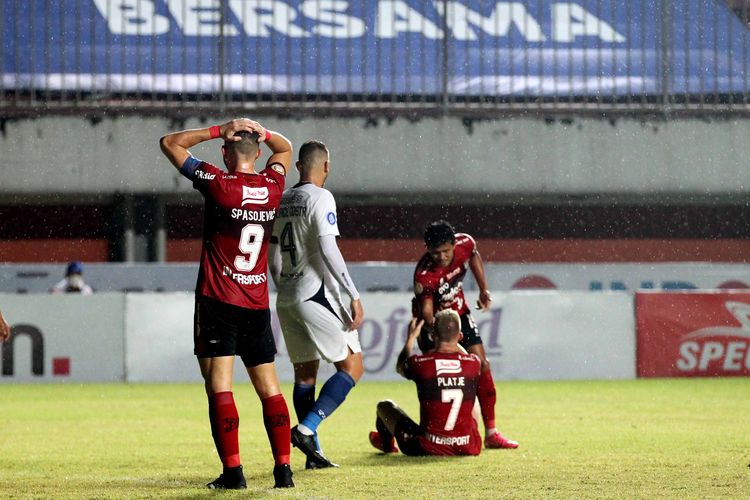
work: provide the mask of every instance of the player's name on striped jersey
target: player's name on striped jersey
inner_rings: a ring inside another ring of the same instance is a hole
[[[231,212],[231,216],[232,218],[244,221],[261,222],[273,221],[276,217],[276,209],[268,210],[249,210],[234,208]]]

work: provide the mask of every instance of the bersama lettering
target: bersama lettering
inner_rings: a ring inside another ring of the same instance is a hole
[[[230,37],[244,35],[251,38],[267,38],[283,36],[295,39],[303,39],[314,35],[334,39],[362,38],[372,32],[376,38],[395,39],[404,34],[418,34],[429,40],[439,40],[449,36],[461,41],[474,42],[480,40],[479,33],[489,37],[506,38],[516,33],[531,44],[550,40],[557,43],[573,43],[581,37],[593,37],[607,43],[626,43],[627,37],[615,29],[613,22],[574,2],[549,2],[545,11],[517,2],[496,2],[492,11],[476,10],[465,0],[448,2],[446,10],[444,2],[410,2],[403,0],[378,0],[371,16],[359,17],[351,14],[350,2],[336,2],[273,0],[246,2],[231,1],[226,3],[236,21],[225,22],[224,6],[218,2],[197,2],[185,0],[120,0],[113,9],[109,0],[93,0],[112,34],[148,37],[168,34],[177,27],[186,36],[217,37],[217,25],[223,22],[222,33]],[[544,23],[543,18],[554,19],[552,23]],[[168,9],[174,20],[165,14]]]
[[[257,222],[264,222],[273,221],[276,216],[276,210],[263,210],[259,211],[234,208],[231,212],[231,217],[238,220]]]
[[[236,273],[232,273],[232,279],[236,282],[241,285],[257,285],[265,283],[267,281],[267,277],[266,273],[263,273],[255,275],[251,275]]]

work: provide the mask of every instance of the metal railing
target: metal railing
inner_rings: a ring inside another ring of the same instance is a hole
[[[341,0],[63,0],[0,0],[5,39],[0,56],[0,114],[6,117],[44,113],[118,113],[192,115],[203,110],[329,115],[363,114],[492,116],[511,113],[643,114],[750,115],[750,8],[747,0],[628,0],[605,0],[497,2],[493,0]]]

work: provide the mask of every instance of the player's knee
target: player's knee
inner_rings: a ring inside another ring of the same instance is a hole
[[[352,353],[351,349],[346,359],[340,362],[335,363],[337,370],[346,372],[356,383],[360,380],[364,373],[364,367],[361,353]]]
[[[377,405],[377,411],[378,415],[382,415],[392,411],[398,408],[395,402],[389,399],[385,400],[381,400]]]

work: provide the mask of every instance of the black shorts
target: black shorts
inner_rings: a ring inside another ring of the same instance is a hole
[[[424,456],[430,454],[423,448],[419,438],[424,435],[424,430],[415,422],[410,417],[397,422],[394,436],[402,453],[408,456]]]
[[[196,296],[194,320],[194,354],[199,358],[206,358],[239,355],[247,368],[274,361],[276,350],[271,324],[270,309],[255,310],[239,307],[202,296]]]
[[[461,323],[461,331],[463,334],[463,338],[460,343],[461,346],[468,351],[471,346],[484,343],[479,335],[477,326],[469,311],[467,313],[460,315]],[[427,329],[423,327],[418,338],[418,345],[423,353],[434,348],[435,346],[434,341]]]

